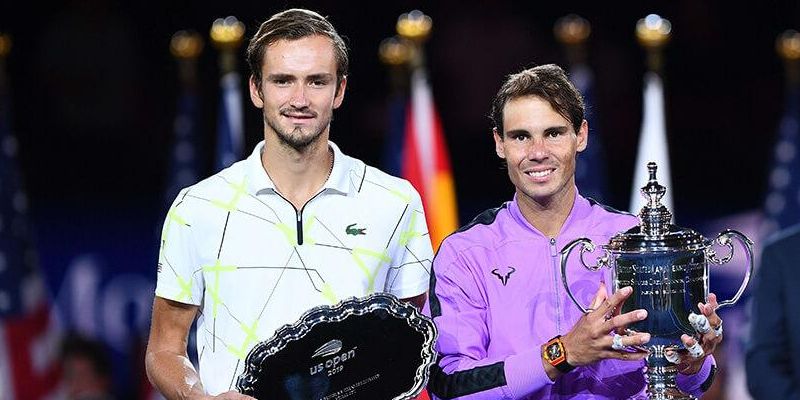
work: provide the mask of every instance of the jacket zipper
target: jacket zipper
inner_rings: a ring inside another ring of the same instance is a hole
[[[553,262],[553,270],[554,288],[556,296],[556,323],[557,333],[561,333],[560,318],[561,320],[561,308],[560,306],[561,298],[558,281],[559,273],[559,261],[557,257],[558,253],[556,245],[556,239],[551,237],[549,241],[550,247],[550,252],[551,258]]]
[[[561,317],[561,298],[559,286],[559,276],[560,266],[557,247],[556,246],[556,238],[550,238],[549,242],[551,259],[553,263],[553,271],[554,287],[556,298],[556,334],[561,334],[562,332],[560,323]],[[558,392],[562,392],[564,382],[560,379],[555,382],[558,388]]]

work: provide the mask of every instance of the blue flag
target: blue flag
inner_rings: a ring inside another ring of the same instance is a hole
[[[215,162],[215,173],[229,166],[235,162],[241,159],[243,146],[244,136],[242,98],[239,73],[234,72],[228,72],[221,79],[221,93],[218,118],[217,131],[217,140]]]
[[[384,143],[384,150],[382,163],[384,171],[394,176],[400,176],[402,172],[403,150],[405,139],[408,99],[406,95],[398,93],[390,98],[388,112],[389,124]]]
[[[769,187],[764,206],[766,221],[764,234],[768,234],[800,222],[800,155],[797,148],[800,144],[800,86],[794,84],[787,93],[785,108],[780,124],[774,149],[772,165],[769,176]]]
[[[585,118],[589,126],[589,144],[585,150],[579,154],[576,163],[576,186],[582,195],[604,203],[609,201],[606,170],[607,171],[605,151],[599,129],[599,125],[594,110],[594,84],[592,71],[584,64],[577,64],[572,68],[570,73],[571,79],[579,91],[583,94],[586,112]]]
[[[167,187],[165,193],[165,200],[168,208],[181,189],[197,182],[200,176],[199,161],[200,147],[198,141],[200,136],[197,131],[198,123],[198,97],[194,90],[185,87],[178,100],[176,117],[174,123],[174,139],[170,159],[170,164],[168,172]]]

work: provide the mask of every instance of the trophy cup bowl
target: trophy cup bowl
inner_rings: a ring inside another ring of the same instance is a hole
[[[657,183],[655,163],[649,163],[650,180],[641,191],[648,201],[639,214],[640,224],[613,237],[609,243],[601,246],[604,253],[594,265],[586,264],[585,253],[595,251],[595,244],[587,238],[578,238],[561,249],[561,263],[562,281],[569,298],[585,313],[589,311],[574,296],[569,287],[567,276],[567,260],[574,247],[580,247],[580,262],[586,268],[595,272],[606,266],[612,270],[612,292],[628,286],[634,290],[621,307],[621,314],[641,308],[648,312],[648,317],[629,326],[628,330],[651,333],[651,340],[644,346],[650,353],[646,361],[647,396],[651,399],[695,399],[679,390],[676,384],[677,367],[666,358],[666,350],[684,350],[681,335],[696,336],[698,333],[689,321],[690,314],[702,314],[696,304],[707,301],[709,290],[709,264],[726,264],[734,257],[733,239],[737,240],[744,249],[748,265],[743,281],[733,298],[719,303],[718,309],[732,305],[738,301],[748,284],[753,270],[753,243],[745,235],[733,230],[722,231],[713,242],[694,231],[670,224],[671,214],[659,201],[667,189]],[[714,243],[727,248],[729,253],[721,259],[712,247]]]

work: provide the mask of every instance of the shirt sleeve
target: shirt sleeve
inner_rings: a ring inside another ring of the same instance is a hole
[[[696,374],[690,375],[678,374],[676,378],[676,383],[679,389],[686,393],[690,394],[698,399],[707,390],[713,380],[712,374],[715,374],[716,368],[716,363],[714,357],[713,356],[706,357],[700,370]],[[712,380],[706,383],[710,377]]]
[[[193,239],[190,213],[191,209],[184,199],[188,189],[184,189],[179,194],[167,213],[162,230],[158,260],[156,296],[187,304],[200,305],[202,301],[203,287],[204,283],[201,270],[198,266],[195,243]]]
[[[538,347],[522,353],[499,357],[489,357],[487,353],[489,338],[487,322],[488,305],[482,288],[467,264],[445,239],[433,263],[429,299],[423,312],[433,318],[438,330],[436,349],[439,354],[438,363],[432,367],[428,390],[438,399],[452,399],[487,400],[523,398],[553,383],[545,373]]]
[[[800,400],[800,383],[792,379],[793,370],[797,365],[797,360],[792,361],[791,354],[790,335],[794,334],[787,327],[787,315],[798,310],[790,310],[787,306],[786,278],[782,273],[796,266],[796,261],[791,264],[781,254],[779,245],[766,246],[762,254],[760,267],[756,276],[753,303],[750,341],[746,354],[746,371],[749,391],[756,398],[773,398]]]
[[[427,226],[426,219],[420,196],[412,186],[407,184],[410,191],[409,200],[394,234],[397,245],[387,273],[387,291],[401,299],[413,297],[427,292],[430,279],[430,268],[433,257],[433,253]]]

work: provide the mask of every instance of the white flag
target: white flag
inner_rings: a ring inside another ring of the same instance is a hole
[[[632,182],[632,192],[629,210],[636,215],[646,203],[639,190],[647,184],[649,177],[646,163],[653,162],[657,163],[657,181],[668,189],[661,202],[674,214],[673,200],[674,188],[671,183],[670,167],[665,117],[663,85],[660,77],[655,72],[648,72],[645,76],[643,107],[643,117],[637,156],[634,166],[634,178]]]

